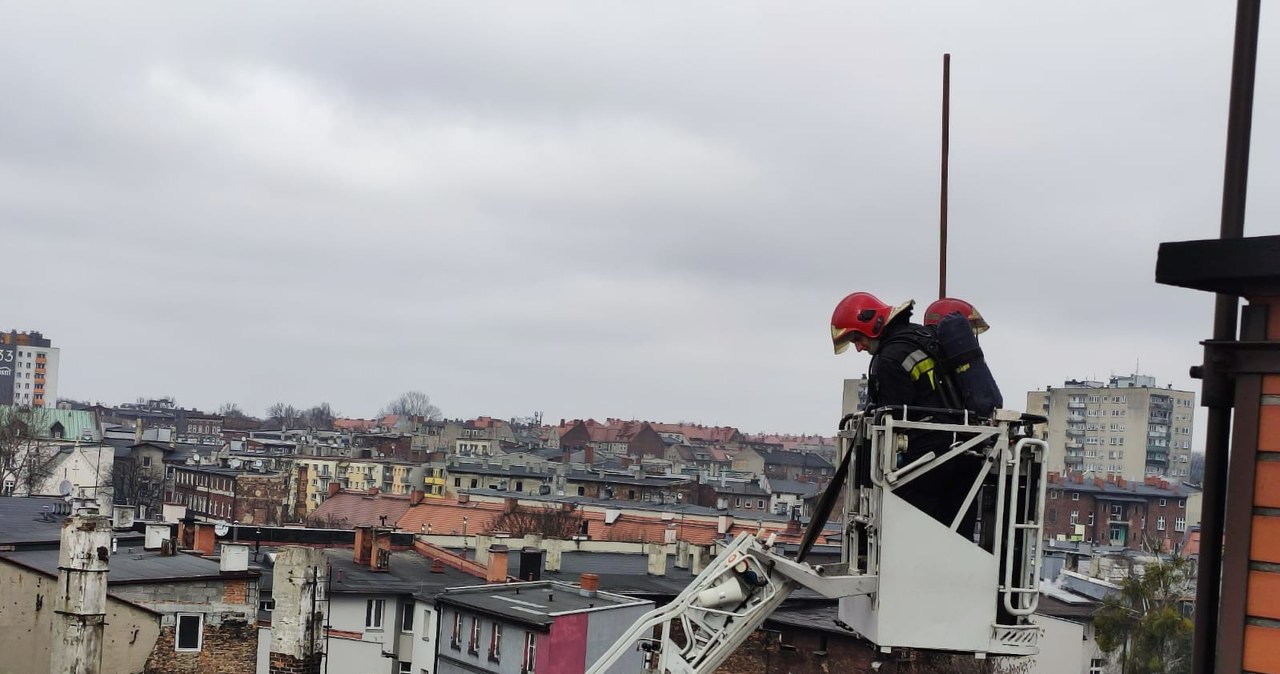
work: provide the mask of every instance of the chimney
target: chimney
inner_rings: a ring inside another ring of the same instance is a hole
[[[646,546],[647,558],[647,574],[653,576],[665,576],[667,557],[664,546],[657,544],[649,544]]]
[[[152,523],[147,523],[145,531],[144,546],[144,550],[152,551],[161,549],[163,542],[169,540],[172,534],[171,528],[168,524]]]
[[[445,567],[443,561],[439,559],[433,559],[431,566],[431,573],[440,574],[445,572]]]
[[[272,596],[274,600],[268,674],[321,674],[322,648],[324,637],[324,612],[314,610],[317,603],[325,600],[325,570],[327,566],[323,549],[289,546],[281,549],[274,565]]]
[[[216,538],[212,523],[197,523],[195,526],[195,535],[193,549],[205,556],[213,556],[216,545]]]
[[[514,497],[508,497],[504,499],[504,513],[511,513],[516,511],[518,507],[518,499]]]
[[[410,492],[410,496],[409,501],[411,507],[419,505],[423,500],[424,496],[422,491],[415,489]]]
[[[105,622],[103,618],[107,610],[107,577],[112,537],[111,521],[109,517],[76,515],[67,519],[62,527],[59,557],[59,591],[52,593],[53,644],[49,672],[98,672],[101,668]]]
[[[507,563],[508,549],[507,545],[497,544],[491,544],[488,549],[489,554],[488,563],[486,569],[486,582],[491,583],[501,583],[506,581],[508,567]]]
[[[143,425],[140,419],[135,422],[135,444],[142,442],[143,438]]]
[[[353,562],[358,566],[368,566],[373,556],[373,531],[371,526],[363,525],[355,526],[355,537],[353,549]]]
[[[367,489],[367,495],[372,496],[377,496],[379,493],[379,488],[376,486],[372,486]]]
[[[467,504],[469,501],[469,493],[460,491],[457,495],[457,502],[460,504]]]
[[[341,484],[336,480],[331,480],[328,485],[328,497],[331,498],[335,496],[340,492],[341,488]]]
[[[582,573],[580,577],[580,587],[579,594],[584,597],[592,598],[597,596],[599,583],[598,575],[591,573]]]
[[[219,566],[222,573],[247,571],[248,567],[249,546],[241,544],[235,544],[225,543],[222,545]]]
[[[584,463],[589,467],[593,465],[595,461],[594,447],[589,444],[584,447]]]

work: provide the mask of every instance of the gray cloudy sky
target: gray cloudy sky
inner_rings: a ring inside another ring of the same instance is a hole
[[[941,53],[953,52],[950,291],[975,302],[994,326],[983,341],[1008,400],[1021,404],[1028,388],[1140,369],[1184,389],[1212,323],[1210,297],[1153,284],[1157,243],[1214,236],[1218,225],[1233,17],[1232,3],[1160,2],[610,3],[157,3],[150,5],[3,3],[0,38],[0,230],[4,234],[2,328],[41,329],[62,348],[61,395],[111,402],[161,394],[207,409],[232,400],[256,414],[278,399],[301,406],[326,401],[346,415],[367,416],[403,389],[423,389],[450,416],[632,417],[735,425],[750,431],[830,432],[839,413],[840,380],[865,371],[866,356],[831,356],[827,321],[837,300],[854,289],[927,302],[935,292]],[[1247,234],[1280,232],[1279,76],[1280,25],[1264,16]]]

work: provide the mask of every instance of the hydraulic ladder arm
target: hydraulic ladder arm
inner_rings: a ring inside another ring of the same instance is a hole
[[[672,602],[643,616],[587,670],[588,674],[603,674],[636,645],[652,654],[650,670],[675,674],[704,674],[714,671],[797,587],[805,586],[830,598],[873,593],[876,587],[876,577],[834,575],[846,568],[843,564],[823,569],[794,561],[773,552],[771,541],[762,541],[753,534],[743,533],[733,540],[699,576]]]

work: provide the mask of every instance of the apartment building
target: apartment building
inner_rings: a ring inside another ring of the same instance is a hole
[[[51,341],[39,332],[18,332],[12,330],[8,332],[0,332],[0,405],[13,405],[43,407],[56,407],[59,355],[59,349],[52,346]]]
[[[1048,464],[1049,470],[1109,473],[1140,480],[1148,476],[1159,476],[1181,480],[1189,476],[1195,400],[1193,392],[1158,386],[1154,377],[1136,374],[1110,377],[1109,382],[1068,380],[1061,386],[1027,393],[1027,412],[1047,416],[1048,422],[1042,434],[1049,444]]]

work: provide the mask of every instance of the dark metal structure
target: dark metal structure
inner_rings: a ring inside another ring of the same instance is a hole
[[[1272,582],[1280,583],[1280,559],[1271,559],[1266,549],[1255,545],[1254,518],[1275,518],[1280,525],[1280,510],[1257,501],[1258,462],[1280,462],[1280,445],[1260,450],[1263,416],[1280,411],[1280,371],[1280,236],[1244,238],[1244,227],[1260,0],[1238,0],[1219,239],[1161,244],[1156,269],[1156,282],[1217,293],[1212,339],[1204,342],[1204,363],[1192,369],[1192,375],[1202,379],[1202,404],[1209,407],[1195,622],[1193,673],[1274,671],[1264,654],[1280,652],[1280,608],[1273,599],[1250,602],[1250,589]],[[1242,314],[1242,328],[1237,338],[1238,303],[1242,297],[1249,301]]]

